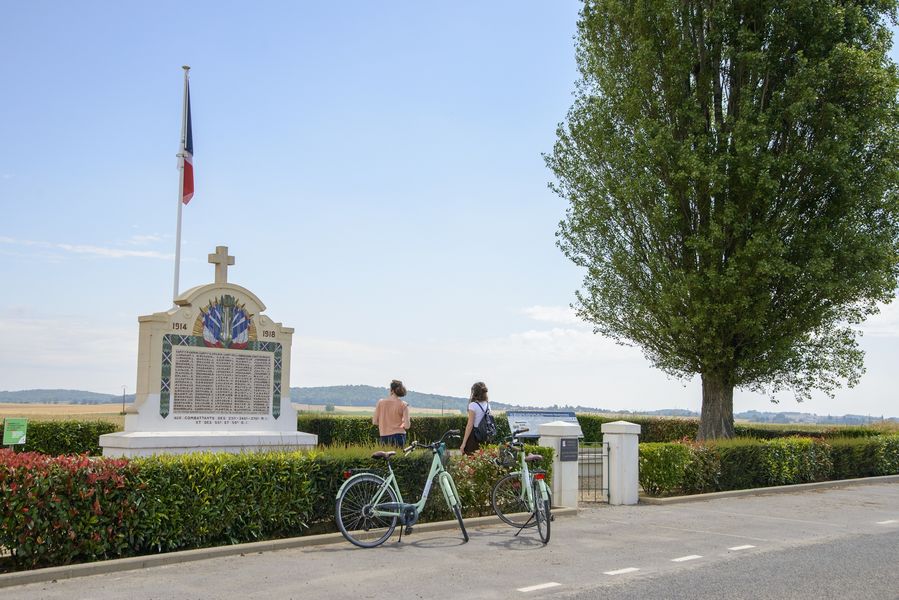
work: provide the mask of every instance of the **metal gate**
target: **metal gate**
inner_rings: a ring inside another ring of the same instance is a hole
[[[580,444],[578,451],[578,464],[579,502],[608,502],[608,457],[609,447],[607,442],[587,442]]]

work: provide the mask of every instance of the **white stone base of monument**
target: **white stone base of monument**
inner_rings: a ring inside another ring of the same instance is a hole
[[[317,445],[317,435],[301,432],[243,431],[236,432],[226,431],[169,431],[167,432],[120,432],[101,435],[99,440],[104,456],[123,457],[151,456],[161,454],[182,454],[194,452],[222,452],[233,453],[311,449]]]

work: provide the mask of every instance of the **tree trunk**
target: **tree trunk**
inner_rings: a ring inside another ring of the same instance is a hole
[[[699,430],[697,438],[699,441],[712,439],[729,438],[734,437],[733,403],[733,385],[720,375],[714,373],[704,374],[702,376],[702,394],[703,398]]]

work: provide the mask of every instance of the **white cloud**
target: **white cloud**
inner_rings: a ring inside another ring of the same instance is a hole
[[[155,234],[150,235],[134,235],[130,237],[127,241],[128,244],[135,245],[143,245],[156,242],[159,242],[163,240],[162,236]]]
[[[559,327],[546,330],[530,330],[503,337],[484,340],[475,343],[470,347],[470,351],[485,357],[491,357],[504,360],[567,362],[584,364],[600,360],[610,361],[638,359],[642,357],[641,353],[633,347],[622,346],[607,338],[582,329],[564,328]]]
[[[585,325],[585,323],[577,316],[572,308],[559,306],[547,306],[535,305],[521,310],[521,312],[536,321],[547,322],[566,325]]]
[[[88,245],[53,244],[53,246],[62,250],[75,254],[99,256],[110,258],[128,258],[133,257],[172,260],[174,255],[155,251],[143,251],[127,250]]]
[[[173,254],[154,251],[132,250],[101,246],[43,242],[43,241],[24,240],[2,236],[0,236],[0,243],[12,245],[36,248],[43,250],[54,250],[77,255],[97,256],[116,259],[123,258],[146,258],[172,260]]]

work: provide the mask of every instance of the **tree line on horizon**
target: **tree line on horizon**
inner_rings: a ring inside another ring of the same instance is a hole
[[[341,386],[306,387],[291,387],[291,402],[320,406],[347,406],[370,407],[387,395],[387,388],[363,385],[345,385]],[[122,396],[77,390],[51,389],[39,390],[0,391],[0,403],[33,404],[121,404]],[[812,413],[788,412],[772,412],[751,410],[735,414],[735,418],[752,422],[769,423],[806,423],[852,425],[862,425],[886,420],[899,422],[899,417],[886,418],[852,414],[840,415],[819,415]],[[676,408],[652,410],[605,409],[580,405],[557,405],[537,407],[490,402],[496,411],[524,410],[561,410],[578,413],[693,418],[700,417],[700,412]],[[413,407],[443,409],[454,412],[462,412],[469,402],[467,398],[447,396],[409,391],[405,398]],[[134,394],[125,395],[126,403],[134,403]]]

